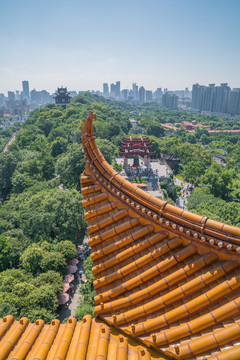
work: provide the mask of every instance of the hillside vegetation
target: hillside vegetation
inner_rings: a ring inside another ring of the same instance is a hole
[[[80,175],[83,171],[85,165],[82,151],[80,126],[81,120],[88,116],[88,110],[91,109],[97,113],[100,120],[96,125],[96,133],[103,133],[98,136],[98,145],[109,163],[118,153],[117,145],[130,127],[128,113],[118,109],[117,105],[86,93],[74,99],[70,107],[66,109],[52,105],[34,111],[25,123],[22,130],[17,134],[16,139],[9,147],[7,153],[0,153],[0,197],[2,201],[0,208],[0,318],[9,313],[19,318],[25,315],[32,321],[40,317],[49,322],[52,318],[56,317],[57,301],[57,295],[63,290],[63,277],[66,272],[66,265],[76,254],[76,245],[82,242],[86,229],[86,224],[83,216],[82,201],[80,190]],[[6,135],[12,135],[12,129],[0,133],[1,143],[6,143]]]

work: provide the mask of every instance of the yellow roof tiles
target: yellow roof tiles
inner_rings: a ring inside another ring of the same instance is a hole
[[[238,306],[239,276],[240,229],[213,221],[178,208],[158,199],[135,187],[122,177],[107,164],[97,147],[92,131],[84,131],[92,116],[91,111],[89,117],[82,129],[86,166],[83,176],[84,201],[90,236],[89,244],[92,248],[93,272],[95,276],[94,286],[97,291],[95,313],[103,316],[110,322],[135,335],[160,347],[167,352],[184,359],[194,359],[211,356],[215,353],[220,354],[227,346],[233,348],[240,338],[237,329],[240,313]],[[230,321],[230,326],[218,342],[212,341],[219,328],[223,329],[225,320]],[[92,206],[93,192],[87,195],[86,180],[87,177],[89,192],[93,188],[99,189],[94,196],[99,197],[101,193],[106,196]],[[201,337],[209,340],[200,342]]]

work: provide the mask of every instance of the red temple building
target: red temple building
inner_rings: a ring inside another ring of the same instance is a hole
[[[150,158],[155,156],[156,154],[157,153],[152,151],[152,146],[148,137],[143,138],[143,137],[138,138],[134,138],[130,137],[131,138],[126,138],[125,137],[124,142],[121,143],[119,154],[120,156],[124,156],[124,166],[125,170],[127,170],[128,164],[128,158],[131,158],[138,159],[136,163],[136,160],[134,164],[139,166],[139,156],[143,157],[144,158],[144,162],[147,168],[147,170],[150,170]]]

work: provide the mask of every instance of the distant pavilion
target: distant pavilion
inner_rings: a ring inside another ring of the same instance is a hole
[[[152,146],[148,137],[143,138],[143,137],[138,138],[134,138],[130,137],[131,138],[125,138],[123,142],[121,143],[119,155],[124,157],[124,169],[127,170],[128,166],[128,158],[134,158],[134,166],[138,167],[139,165],[139,156],[143,157],[144,159],[144,163],[147,168],[147,170],[150,170],[150,158],[155,156],[156,154],[157,153],[152,151]]]

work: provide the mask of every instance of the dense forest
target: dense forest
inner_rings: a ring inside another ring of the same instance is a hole
[[[129,120],[128,112],[118,110],[119,105],[96,97],[86,93],[74,99],[70,107],[66,109],[52,105],[32,112],[22,129],[16,135],[16,140],[8,147],[8,151],[0,154],[0,198],[2,203],[0,207],[0,317],[10,313],[19,318],[24,315],[32,321],[39,317],[48,322],[56,316],[57,302],[57,295],[63,290],[63,277],[66,273],[66,266],[76,254],[76,245],[82,242],[86,230],[86,224],[83,216],[82,201],[80,190],[80,175],[84,169],[84,160],[82,151],[80,126],[81,120],[87,117],[90,108],[97,113],[101,121],[96,124],[96,132],[102,132],[106,135],[100,136],[97,141],[99,147],[107,160],[111,163],[118,153],[117,144],[131,126]],[[12,127],[0,133],[2,149],[13,133],[17,131],[18,127]],[[120,136],[117,140],[116,132]]]
[[[168,122],[194,121],[210,125],[212,129],[240,128],[240,121],[223,119],[159,108],[159,104],[149,103],[139,106],[113,101],[88,93],[84,93],[72,99],[70,106],[65,109],[59,106],[52,105],[33,111],[16,136],[16,140],[8,147],[8,151],[0,154],[0,261],[0,318],[10,312],[18,318],[24,315],[32,321],[40,317],[48,322],[56,316],[57,298],[63,287],[63,277],[66,272],[66,266],[76,253],[76,247],[84,238],[86,225],[83,214],[80,177],[85,165],[82,151],[80,126],[81,120],[87,117],[89,108],[98,115],[98,121],[93,124],[98,146],[110,164],[118,154],[118,147],[125,136],[135,136],[148,135],[158,156],[163,155],[175,155],[181,160],[175,171],[175,175],[194,184],[196,188],[188,201],[189,209],[199,214],[240,227],[240,137],[221,134],[209,138],[206,129],[198,128],[195,134],[189,134],[180,125],[176,132],[166,132],[161,124]],[[89,257],[85,262],[86,274],[89,282],[80,289],[86,304],[78,309],[77,315],[80,319],[87,312],[92,312],[94,291],[92,285],[91,262]],[[0,132],[0,144],[2,148],[18,127]],[[177,194],[172,182],[168,195],[175,201]],[[132,128],[129,118],[137,119],[138,125]],[[222,156],[222,165],[215,161],[215,154]]]

